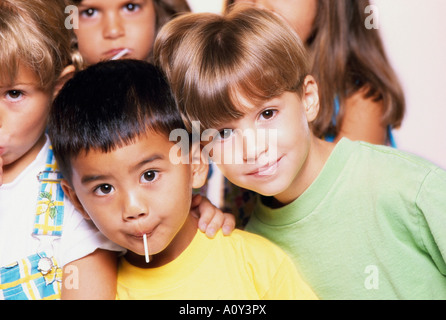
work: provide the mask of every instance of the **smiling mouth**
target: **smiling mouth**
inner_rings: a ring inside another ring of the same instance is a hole
[[[271,163],[270,162],[266,165],[256,169],[246,174],[246,175],[251,176],[268,176],[273,175],[276,171],[278,167],[283,156],[278,159],[275,162]]]

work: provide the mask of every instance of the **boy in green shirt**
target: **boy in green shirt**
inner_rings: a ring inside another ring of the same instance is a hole
[[[167,24],[160,33],[155,45],[155,58],[167,73],[181,111],[189,121],[200,121],[204,149],[232,183],[260,194],[255,211],[246,228],[265,236],[283,248],[294,259],[299,271],[321,299],[446,299],[446,172],[422,159],[393,149],[343,139],[336,145],[326,142],[311,134],[311,124],[317,117],[319,109],[318,85],[310,74],[305,50],[298,36],[277,16],[267,11],[253,8],[236,8],[224,16],[208,14],[187,14]]]

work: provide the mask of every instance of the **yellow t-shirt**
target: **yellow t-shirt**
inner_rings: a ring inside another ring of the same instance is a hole
[[[212,300],[223,299],[227,300],[238,299],[318,299],[313,292],[298,274],[293,264],[283,251],[269,241],[259,236],[240,230],[234,230],[231,236],[224,237],[220,231],[214,239],[209,239],[202,233],[198,231],[188,248],[175,260],[161,267],[142,269],[129,264],[123,257],[120,262],[118,276],[117,299],[127,299]]]

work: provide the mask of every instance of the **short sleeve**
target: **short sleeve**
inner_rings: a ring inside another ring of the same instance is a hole
[[[79,212],[75,210],[73,205],[65,197],[65,212],[63,232],[60,242],[56,250],[58,250],[59,264],[63,266],[71,262],[84,257],[94,252],[98,248],[111,251],[124,252],[125,250],[109,240],[96,228],[92,222],[85,219]]]
[[[426,249],[442,274],[446,276],[446,189],[446,171],[439,168],[430,172],[426,177],[419,191],[417,198],[416,203],[423,216],[424,220],[421,226],[423,243]]]

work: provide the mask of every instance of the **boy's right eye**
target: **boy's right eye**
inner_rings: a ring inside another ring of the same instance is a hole
[[[226,129],[228,128],[220,130],[216,138],[219,140],[223,140],[227,139],[232,136],[233,132],[233,130],[231,129]]]
[[[113,190],[113,186],[106,184],[105,184],[97,187],[94,191],[95,194],[101,196],[107,195],[111,193]]]

